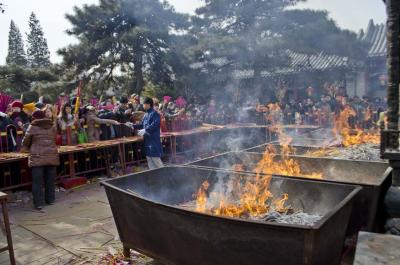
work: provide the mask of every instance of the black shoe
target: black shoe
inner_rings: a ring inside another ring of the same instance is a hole
[[[50,205],[54,205],[54,201],[52,202],[46,202],[46,204]]]
[[[36,210],[40,210],[38,211],[42,210],[43,207],[41,206],[36,206],[34,207]]]

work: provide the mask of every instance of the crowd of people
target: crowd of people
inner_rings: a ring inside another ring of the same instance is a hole
[[[60,97],[57,103],[51,104],[42,100],[36,103],[24,104],[20,100],[16,100],[10,103],[5,111],[0,113],[0,131],[4,132],[7,131],[9,135],[8,141],[9,151],[14,151],[16,146],[16,131],[21,131],[25,132],[32,121],[34,111],[38,110],[42,110],[45,114],[47,118],[52,120],[57,132],[57,145],[73,145],[79,143],[110,139],[125,136],[132,136],[133,134],[129,124],[139,124],[145,114],[143,102],[139,96],[134,94],[129,98],[123,96],[118,101],[114,98],[110,98],[100,102],[96,100],[80,100],[74,97],[71,101],[68,97]],[[185,125],[183,129],[195,126],[194,118],[188,108],[186,102],[182,97],[172,102],[170,97],[165,97],[161,103],[158,99],[153,98],[154,104],[154,108],[161,116],[161,130],[165,132],[169,130],[178,129],[171,121],[178,120]]]
[[[322,95],[318,101],[311,98],[304,99],[299,101],[293,100],[286,102],[271,103],[264,105],[259,104],[256,106],[257,118],[257,123],[276,124],[318,125],[324,127],[332,126],[336,117],[346,108],[351,109],[353,113],[349,119],[349,124],[353,127],[368,129],[374,127],[377,123],[381,113],[386,111],[386,103],[384,99],[378,98],[371,99],[365,96],[361,98],[356,96],[352,98],[345,96],[337,96],[334,98],[328,95]]]
[[[79,97],[76,100],[74,110],[71,103],[67,102],[61,105],[58,116],[55,115],[58,108],[53,106],[39,102],[33,105],[31,114],[26,113],[23,109],[30,109],[24,106],[21,101],[15,101],[10,104],[10,111],[9,115],[3,115],[3,119],[9,117],[10,121],[14,127],[18,126],[20,130],[24,130],[24,136],[22,140],[20,152],[24,152],[29,153],[28,164],[31,169],[33,204],[37,210],[41,210],[45,204],[52,205],[55,200],[55,183],[57,166],[61,165],[56,141],[57,135],[61,133],[61,141],[66,141],[66,144],[72,144],[73,131],[77,128],[82,128],[81,122],[85,122],[87,130],[87,137],[89,141],[96,140],[99,136],[100,132],[96,126],[105,124],[112,125],[122,125],[129,131],[137,130],[137,134],[143,137],[144,149],[149,169],[159,168],[163,166],[161,159],[162,153],[162,147],[160,137],[161,128],[160,127],[161,116],[159,112],[154,109],[155,105],[153,99],[149,98],[145,98],[141,104],[144,114],[141,120],[135,123],[127,121],[120,122],[117,119],[126,119],[129,117],[128,112],[133,110],[126,107],[127,103],[121,99],[118,105],[111,112],[116,119],[107,119],[98,117],[96,109],[93,105],[88,105],[80,109],[78,101]]]
[[[12,101],[2,113],[0,110],[0,132],[8,132],[8,143],[1,146],[8,146],[8,151],[15,151],[16,146],[16,132],[21,131],[25,132],[32,120],[32,115],[35,110],[43,110],[47,118],[52,120],[57,131],[57,145],[74,145],[80,143],[111,139],[134,135],[128,124],[135,124],[141,121],[145,113],[143,102],[144,98],[134,94],[129,97],[123,96],[117,99],[113,97],[103,100],[92,99],[88,100],[62,96],[53,104],[41,100],[35,103],[24,104],[19,100]],[[204,123],[217,124],[226,124],[237,122],[239,116],[232,104],[221,104],[214,98],[202,101],[194,97],[190,100],[179,97],[174,100],[170,96],[164,96],[161,100],[153,98],[154,108],[161,116],[161,132],[166,132],[186,130],[198,127]]]
[[[255,123],[264,125],[275,124],[288,124],[328,126],[332,125],[336,116],[346,107],[351,108],[355,113],[350,119],[350,125],[362,128],[370,128],[377,123],[381,112],[385,111],[386,101],[380,98],[356,97],[351,98],[345,95],[335,95],[323,94],[318,98],[312,96],[299,99],[285,98],[264,104],[249,101],[239,104],[224,101],[211,97],[207,99],[199,99],[194,97],[189,100],[179,97],[174,100],[170,96],[165,96],[160,100],[153,97],[154,108],[160,115],[160,123],[161,132],[179,131],[195,128],[204,123],[219,125],[239,122],[244,123]],[[8,144],[3,146],[8,146],[8,151],[14,151],[16,147],[16,132],[9,128],[15,128],[20,131],[26,131],[32,119],[32,113],[36,110],[43,110],[47,118],[52,120],[57,131],[57,145],[66,145],[110,139],[134,135],[128,124],[135,124],[141,121],[145,113],[143,106],[143,99],[138,95],[134,94],[129,97],[123,96],[117,100],[113,97],[103,100],[81,100],[77,103],[77,98],[60,97],[56,104],[51,104],[42,101],[24,105],[19,99],[10,103],[5,111],[0,113],[0,131],[9,131]]]

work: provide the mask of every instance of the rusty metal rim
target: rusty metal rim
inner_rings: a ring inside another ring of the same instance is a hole
[[[317,230],[323,226],[327,220],[343,207],[346,204],[363,188],[356,185],[350,185],[354,187],[354,190],[345,197],[339,204],[334,207],[315,224],[312,226],[300,225],[288,224],[284,224],[264,221],[252,220],[246,220],[238,218],[234,218],[219,216],[214,215],[205,213],[201,213],[191,210],[185,210],[176,206],[155,202],[140,195],[139,194],[127,191],[109,183],[107,183],[112,180],[105,180],[99,184],[119,191],[127,195],[136,197],[136,198],[144,203],[168,209],[176,212],[180,214],[195,216],[200,218],[213,219],[223,219],[230,222],[239,223],[243,223],[255,225],[260,225],[264,226],[267,224],[282,229],[288,229],[295,228],[305,230]],[[325,182],[326,185],[349,186],[345,184]],[[309,182],[320,182],[318,181],[310,180],[306,180],[297,178],[296,181]],[[180,167],[183,168],[194,168],[207,171],[211,170],[206,168],[186,167]],[[123,176],[121,177],[111,179],[114,180],[129,177],[127,176]],[[212,170],[218,172],[227,172],[222,170]],[[144,173],[142,172],[138,173],[135,173],[129,176],[140,174]],[[276,178],[286,178],[281,176],[273,176]],[[167,166],[163,168],[175,168],[172,166]],[[156,171],[157,169],[153,170],[148,170],[144,172]],[[250,176],[255,174],[243,173]]]
[[[380,179],[379,183],[375,185],[369,184],[366,186],[377,186],[382,184],[387,177],[391,174],[392,170],[388,162],[380,161],[353,160],[337,158],[321,157],[312,157],[301,155],[290,155],[287,157],[298,158],[306,158],[324,160],[344,161],[355,162],[368,163],[377,165],[380,164],[387,164],[388,168],[385,171],[383,175],[384,177]],[[229,169],[219,168],[207,166],[195,165],[194,163],[202,162],[210,159],[217,158],[223,154],[219,154],[217,155],[208,157],[197,160],[183,164],[182,166],[202,169],[215,170],[228,171],[226,172],[244,173],[255,174],[255,172],[249,171],[234,171]],[[344,180],[340,181],[335,181],[327,179],[314,179],[301,177],[280,175],[278,174],[273,174],[273,176],[281,177],[285,177],[295,179],[303,179],[333,183],[338,183],[354,185],[359,185],[361,184],[348,181]],[[262,154],[264,153],[241,151],[235,151],[231,152],[227,152],[222,155],[233,154],[243,153],[254,154]],[[263,175],[268,175],[266,174],[260,173]]]
[[[359,162],[375,164],[387,164],[389,167],[389,163],[384,161],[379,161],[361,160],[347,159],[343,158],[329,157],[315,157],[303,155],[288,155],[288,157],[292,157],[297,158],[295,157],[307,158],[311,158],[323,160],[345,161],[355,162]],[[249,152],[245,151],[244,153],[257,154],[262,154],[264,153],[256,152]],[[240,153],[235,151],[231,153]],[[276,154],[276,155],[281,156],[280,154]],[[298,146],[301,147],[303,146]],[[197,162],[196,160],[195,162]]]
[[[279,142],[275,141],[271,141],[273,142],[269,142],[262,144],[240,150],[242,152],[252,152],[248,150],[264,147],[265,147],[269,145],[278,146],[282,146]],[[309,146],[293,145],[288,145],[291,147],[295,149],[298,148],[321,148],[319,147],[313,146]]]
[[[289,143],[289,146],[307,147],[316,148],[322,148],[327,147],[325,148],[333,147],[337,147],[341,145],[335,144],[337,145],[326,146],[312,145],[308,145],[306,146],[297,144],[291,145]],[[327,138],[316,138],[304,137],[300,137],[296,139],[306,140],[319,141],[325,142],[324,141],[332,140],[333,139]],[[280,142],[281,141],[271,141],[270,143],[266,143],[262,145],[256,146],[254,147],[261,147],[261,146],[270,144],[277,145],[281,145]]]
[[[293,176],[288,176],[284,175],[274,174],[271,176],[276,177],[287,178],[297,180],[307,180],[315,182],[322,182],[326,183],[342,185],[361,186],[365,186],[376,187],[380,185],[381,185],[391,172],[392,168],[388,166],[388,168],[383,175],[384,177],[381,182],[377,185],[367,184],[363,184],[351,182],[348,182],[344,180],[338,181],[326,179],[316,179],[303,177]],[[233,171],[228,169],[218,168],[209,167],[193,165],[182,165],[185,167],[195,168],[200,169],[215,170],[240,174],[256,174],[256,173],[249,171]],[[260,175],[267,175],[269,174],[260,173]]]

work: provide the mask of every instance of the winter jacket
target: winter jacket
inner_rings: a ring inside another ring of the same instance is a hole
[[[127,115],[126,111],[127,110],[121,107],[118,107],[115,112],[115,119],[121,123],[125,123],[129,121],[130,119],[129,115]]]
[[[17,145],[16,141],[17,137],[17,128],[18,127],[14,126],[13,121],[9,118],[8,118],[6,114],[2,113],[1,112],[0,119],[0,131],[3,132],[7,132],[7,137],[1,137],[2,150],[0,151],[4,151],[11,152],[16,150],[16,145]]]
[[[145,152],[146,156],[153,157],[162,157],[162,147],[160,137],[160,116],[158,112],[151,108],[146,113],[143,118],[142,123],[132,126],[136,129],[145,129],[146,133],[144,135],[144,140]]]
[[[17,128],[22,129],[18,124],[20,121],[22,124],[26,124],[30,122],[28,115],[24,112],[22,111],[20,112],[13,112],[10,117],[14,124]]]
[[[69,144],[74,145],[78,143],[76,134],[75,122],[73,115],[69,114],[68,117],[67,121],[64,120],[63,117],[59,117],[57,120],[59,131],[59,132],[62,137],[62,145],[67,145]],[[70,141],[68,141],[67,128],[71,129],[70,134]],[[77,125],[79,125],[79,123],[76,124]]]
[[[118,125],[118,122],[114,120],[98,118],[95,113],[91,112],[88,112],[86,116],[87,130],[88,142],[92,142],[100,140],[100,128],[95,126],[101,124]]]
[[[50,166],[58,166],[60,162],[59,161],[59,156],[56,144],[56,129],[54,125],[52,120],[48,119],[37,119],[39,120],[34,120],[28,128],[22,142],[23,147],[27,148],[30,154],[29,161],[29,167]]]
[[[63,118],[64,117],[59,117],[58,120],[58,125],[60,129],[64,131],[65,129],[66,131],[67,127],[73,127],[75,122],[73,115],[69,114],[71,115],[68,115],[68,118],[66,122]]]

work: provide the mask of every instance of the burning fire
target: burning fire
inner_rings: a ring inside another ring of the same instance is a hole
[[[380,137],[378,133],[365,132],[363,129],[358,128],[352,129],[349,123],[349,119],[356,116],[356,112],[350,107],[346,106],[342,112],[336,117],[334,126],[333,131],[335,135],[341,136],[342,140],[342,146],[347,147],[354,145],[359,145],[368,143],[379,144],[380,142]]]
[[[207,197],[207,191],[210,186],[207,181],[203,182],[196,194],[194,195],[196,199],[196,211],[200,212],[229,217],[238,217],[255,218],[264,216],[270,212],[274,211],[285,214],[291,209],[285,205],[289,197],[285,192],[281,198],[274,199],[272,194],[269,189],[272,175],[275,174],[290,176],[301,176],[321,179],[323,175],[318,173],[306,174],[302,174],[300,166],[297,161],[287,156],[294,151],[288,144],[282,148],[282,160],[278,161],[274,161],[276,156],[276,150],[271,146],[269,146],[263,156],[262,160],[258,162],[257,167],[253,170],[257,175],[253,178],[248,178],[236,177],[232,182],[228,183],[228,188],[229,192],[211,192]],[[244,170],[244,165],[240,164],[233,165],[233,170],[240,171]]]
[[[196,201],[196,211],[204,213],[208,213],[220,216],[236,218],[240,217],[255,218],[264,216],[271,211],[276,211],[280,213],[285,213],[290,209],[284,205],[288,199],[288,194],[283,194],[282,198],[273,200],[273,196],[269,190],[271,175],[262,175],[257,174],[255,178],[246,180],[239,185],[233,185],[233,190],[225,195],[225,193],[211,192],[208,198],[207,191],[209,187],[209,183],[206,180],[201,186],[195,195]],[[239,178],[239,182],[244,180]],[[238,178],[234,181],[237,182]]]
[[[278,160],[276,149],[271,145],[267,147],[262,159],[258,162],[254,170],[257,175],[253,178],[244,178],[238,177],[229,183],[229,192],[208,192],[210,185],[206,180],[201,186],[195,195],[196,201],[196,211],[200,212],[229,217],[238,217],[253,218],[262,217],[273,211],[285,214],[292,208],[285,205],[290,196],[286,193],[282,194],[282,198],[274,198],[269,189],[272,175],[295,176],[317,179],[322,179],[322,174],[317,172],[307,173],[302,172],[300,165],[296,160],[289,156],[295,153],[295,149],[290,146],[292,139],[284,133],[281,126],[274,126],[275,131],[279,136],[279,141],[282,147]],[[333,132],[342,139],[342,145],[345,147],[369,143],[378,144],[380,140],[379,134],[365,131],[359,128],[352,128],[349,123],[349,119],[356,116],[356,112],[350,107],[346,106],[344,110],[335,118]],[[334,153],[336,149],[328,148],[321,148],[320,150],[305,154],[316,157]],[[235,171],[244,171],[246,165],[240,164],[235,164],[232,169]],[[366,118],[371,118],[366,115]]]
[[[196,198],[196,211],[201,212],[205,212],[206,210],[207,196],[206,191],[208,190],[209,186],[209,185],[208,181],[204,181],[206,182],[203,182],[197,193]]]
[[[334,148],[323,148],[313,151],[309,151],[305,153],[305,156],[316,157],[320,157],[331,156],[340,155],[340,153],[338,149]]]
[[[294,153],[294,148],[287,145],[282,145],[281,158],[276,162],[277,151],[272,145],[268,145],[266,151],[264,152],[262,160],[258,162],[258,164],[254,170],[258,174],[269,174],[271,175],[276,174],[286,176],[298,176],[316,179],[322,179],[322,173],[314,172],[310,174],[305,174],[303,173],[299,163],[294,159],[289,157],[289,153],[290,154]]]

